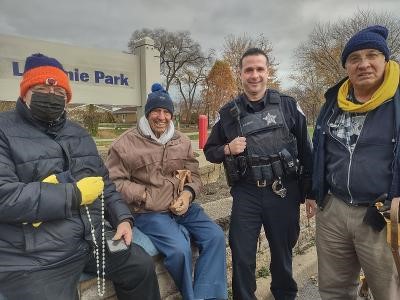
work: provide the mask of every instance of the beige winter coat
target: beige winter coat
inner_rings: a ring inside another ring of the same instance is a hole
[[[132,212],[158,212],[167,211],[171,202],[179,196],[179,180],[177,175],[179,170],[185,169],[190,170],[192,183],[185,183],[185,187],[189,186],[194,191],[195,195],[200,192],[201,182],[199,171],[198,161],[195,159],[189,138],[177,131],[169,142],[163,145],[141,134],[135,127],[127,131],[114,141],[110,147],[106,164],[110,174],[110,179],[115,183],[118,190],[129,205]]]

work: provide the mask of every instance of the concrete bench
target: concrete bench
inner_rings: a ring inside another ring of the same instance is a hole
[[[181,299],[180,294],[175,285],[173,280],[164,266],[163,261],[164,257],[161,255],[147,236],[135,227],[134,230],[134,238],[133,242],[141,246],[148,254],[152,256],[155,264],[157,276],[160,288],[161,298],[169,300],[177,299]],[[89,274],[82,274],[79,289],[80,300],[110,299],[117,299],[112,282],[107,280],[106,283],[106,294],[101,299],[97,294],[97,277]],[[228,226],[232,198],[226,198],[218,201],[201,204],[207,214],[218,224],[226,231]],[[193,260],[195,261],[198,256],[198,248],[192,247]]]
[[[160,253],[158,251],[147,235],[146,235],[142,232],[136,227],[134,227],[134,234],[133,243],[134,243],[140,246],[151,256],[156,256]],[[96,276],[92,274],[83,273],[80,278],[80,282],[81,282],[95,278]]]
[[[106,294],[101,299],[97,294],[97,276],[91,274],[83,273],[80,278],[79,295],[81,300],[102,299],[116,299],[114,288],[112,282],[107,280],[106,287]],[[154,261],[161,260],[162,265],[162,256],[151,241],[148,236],[141,232],[138,228],[134,227],[134,231],[133,242],[134,243],[140,246],[151,256],[156,260]],[[171,293],[172,289],[175,293],[177,292],[175,287],[169,289],[168,293]],[[161,275],[163,270],[157,270]]]

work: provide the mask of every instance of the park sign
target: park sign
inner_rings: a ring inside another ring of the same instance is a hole
[[[152,83],[160,81],[159,53],[154,47],[154,43],[150,38],[145,38],[136,42],[133,55],[113,50],[84,48],[65,44],[4,35],[0,35],[0,100],[7,101],[16,100],[19,95],[19,85],[24,68],[25,59],[32,54],[39,53],[55,58],[61,62],[70,81],[72,90],[72,99],[73,103],[92,104],[105,104],[143,106]]]

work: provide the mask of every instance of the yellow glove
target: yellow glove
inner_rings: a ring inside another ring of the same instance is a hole
[[[57,179],[56,175],[53,174],[49,176],[42,180],[42,182],[47,183],[55,184],[59,183]],[[32,223],[32,226],[36,228],[40,226],[42,222],[35,222],[37,223]]]
[[[57,184],[59,183],[57,179],[56,175],[53,174],[49,176],[42,180],[42,182],[47,183]]]
[[[77,186],[81,193],[81,199],[82,197],[81,205],[87,205],[93,203],[99,196],[103,191],[104,187],[104,182],[102,177],[85,177],[77,182]]]

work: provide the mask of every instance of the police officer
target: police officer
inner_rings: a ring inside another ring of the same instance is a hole
[[[271,257],[270,271],[272,276],[271,289],[275,299],[296,299],[297,287],[292,275],[292,249],[296,244],[299,233],[299,204],[303,202],[311,182],[312,150],[307,131],[306,120],[304,115],[294,99],[267,88],[269,60],[265,52],[257,48],[251,48],[244,53],[240,61],[240,72],[244,93],[223,106],[220,111],[220,120],[216,123],[204,148],[205,155],[208,161],[215,163],[223,162],[233,198],[233,202],[230,227],[229,242],[232,253],[233,279],[233,298],[242,300],[255,299],[256,282],[255,275],[257,241],[263,224],[270,247]],[[315,208],[315,202],[307,200],[307,212],[310,216]]]

